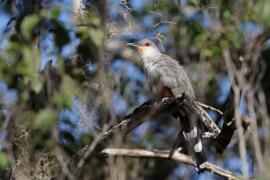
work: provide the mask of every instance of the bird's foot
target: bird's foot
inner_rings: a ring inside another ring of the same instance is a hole
[[[162,99],[162,103],[165,103],[171,99],[167,97],[163,97]]]
[[[204,171],[203,167],[202,169],[201,166],[203,164],[196,164],[196,165],[195,169],[198,174],[205,172]]]
[[[205,132],[201,133],[202,138],[215,138],[216,134],[215,136],[215,133],[211,132]]]

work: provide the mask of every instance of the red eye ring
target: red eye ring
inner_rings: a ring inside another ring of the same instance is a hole
[[[150,46],[150,44],[151,43],[147,42],[146,41],[145,46]]]

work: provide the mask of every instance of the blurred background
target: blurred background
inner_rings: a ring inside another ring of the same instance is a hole
[[[250,127],[245,132],[236,131],[226,150],[221,154],[215,152],[212,141],[204,141],[207,151],[207,161],[220,166],[237,174],[252,177],[270,178],[267,170],[270,160],[269,114],[270,110],[270,39],[270,0],[226,0],[222,1],[200,0],[38,0],[0,0],[0,179],[220,179],[220,177],[209,172],[198,174],[193,167],[175,162],[170,160],[120,157],[102,157],[94,150],[97,139],[102,131],[110,126],[119,122],[141,104],[153,98],[149,90],[142,64],[137,53],[125,44],[145,38],[155,41],[161,51],[178,60],[185,69],[192,80],[197,100],[224,111],[229,98],[231,86],[235,93],[241,89],[241,95],[234,100],[236,115],[247,116],[251,119]],[[119,136],[112,138],[104,147],[155,149],[171,149],[180,127],[177,121],[167,115],[156,115],[123,137],[119,131]],[[80,152],[89,144],[93,146],[90,157],[83,159]],[[208,112],[221,128],[224,119],[213,112]],[[183,137],[179,145],[185,149],[187,145]]]

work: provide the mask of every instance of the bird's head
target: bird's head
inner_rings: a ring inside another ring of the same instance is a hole
[[[160,52],[158,48],[155,44],[155,43],[150,40],[146,39],[142,39],[144,40],[141,40],[137,43],[128,43],[127,45],[133,46],[136,47],[139,53],[142,58],[148,58],[155,57],[160,54]]]

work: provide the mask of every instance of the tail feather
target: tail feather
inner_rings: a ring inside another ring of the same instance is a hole
[[[183,134],[185,138],[189,143],[190,147],[192,153],[195,158],[197,167],[202,164],[205,160],[204,148],[201,140],[200,133],[200,129],[198,129],[198,117],[194,116],[194,114],[193,113],[189,114],[189,113],[178,112],[174,114],[174,117],[179,120],[183,130]]]

